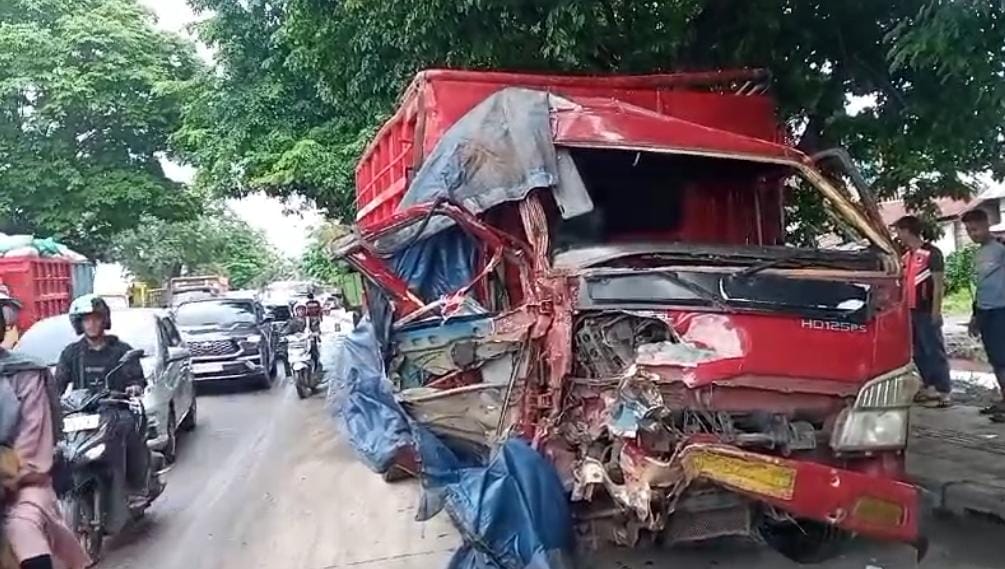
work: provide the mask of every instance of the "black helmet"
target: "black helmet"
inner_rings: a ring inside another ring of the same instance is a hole
[[[76,334],[80,335],[84,333],[83,326],[83,319],[86,314],[98,313],[102,315],[104,319],[104,329],[108,331],[111,327],[111,320],[110,309],[104,299],[97,295],[93,294],[86,294],[74,300],[69,311],[70,320]]]

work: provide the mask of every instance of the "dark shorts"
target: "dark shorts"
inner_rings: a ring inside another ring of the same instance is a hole
[[[975,314],[977,324],[989,362],[996,369],[1005,368],[1005,307],[987,310],[977,310]]]

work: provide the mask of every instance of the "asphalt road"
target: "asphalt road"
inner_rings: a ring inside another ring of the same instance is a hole
[[[200,395],[199,427],[181,440],[179,460],[168,476],[168,488],[141,523],[110,542],[100,569],[192,569],[327,569],[348,567],[366,569],[420,569],[445,567],[458,538],[444,515],[425,523],[414,522],[417,488],[412,483],[387,484],[356,461],[344,445],[337,441],[320,397],[300,402],[290,386],[277,385],[270,391],[237,391]],[[784,569],[798,566],[755,544],[730,542],[670,551],[610,551],[592,555],[580,565],[591,568]],[[921,568],[988,569],[1002,567],[1002,548],[1005,526],[969,520],[939,521],[932,531],[935,542]],[[915,566],[913,549],[855,541],[844,556],[817,567],[825,569],[906,569]]]

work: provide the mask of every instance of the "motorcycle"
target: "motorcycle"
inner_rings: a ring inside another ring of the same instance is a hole
[[[134,414],[136,427],[145,424],[145,411],[141,398],[111,391],[107,388],[109,378],[125,365],[143,356],[143,350],[130,350],[105,376],[105,390],[74,389],[61,398],[64,438],[57,447],[59,459],[68,470],[57,488],[61,508],[68,524],[92,559],[99,559],[104,538],[121,532],[129,522],[140,518],[155,499],[163,492],[165,485],[166,460],[161,453],[152,451],[148,465],[146,494],[143,499],[130,501],[126,487],[126,464],[105,453],[109,446],[122,443],[110,440],[114,417],[110,410],[127,409]]]
[[[318,356],[318,335],[308,330],[287,336],[287,356],[292,373],[295,387],[299,398],[303,399],[319,391],[321,371]]]

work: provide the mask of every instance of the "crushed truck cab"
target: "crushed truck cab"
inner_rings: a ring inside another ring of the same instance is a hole
[[[844,533],[920,544],[918,492],[903,473],[911,401],[919,385],[910,361],[908,316],[896,250],[867,200],[785,141],[758,71],[623,77],[571,77],[431,70],[418,76],[357,167],[357,231],[334,244],[332,250],[366,277],[366,305],[399,401],[413,419],[441,436],[489,451],[508,436],[520,436],[551,461],[571,498],[581,541],[635,544],[646,535],[677,542],[756,533],[788,556],[806,561]],[[787,195],[810,191],[822,199],[834,229],[818,235],[813,247],[788,245]]]

